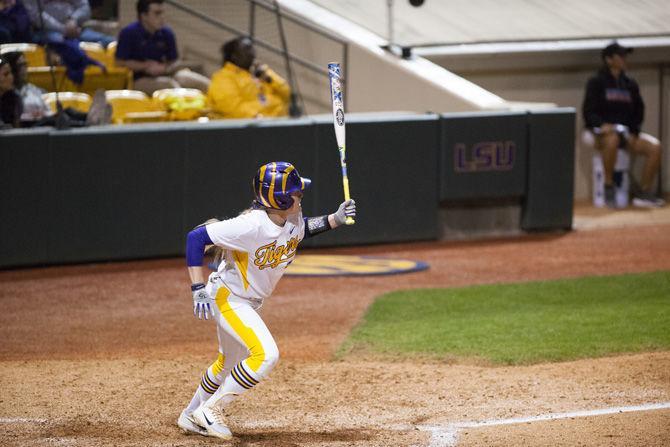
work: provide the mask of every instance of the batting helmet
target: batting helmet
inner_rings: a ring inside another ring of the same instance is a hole
[[[256,203],[264,207],[269,208],[283,210],[289,209],[293,204],[294,200],[291,196],[292,193],[303,191],[311,183],[310,179],[301,177],[295,167],[291,163],[280,161],[265,164],[260,167],[253,181]]]

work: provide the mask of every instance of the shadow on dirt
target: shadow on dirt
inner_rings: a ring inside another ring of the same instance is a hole
[[[253,446],[263,446],[290,447],[308,444],[333,443],[358,443],[366,441],[371,441],[376,438],[376,431],[366,430],[343,429],[341,430],[312,432],[308,431],[287,431],[277,430],[259,431],[252,433],[236,433],[235,440],[231,445],[238,447]]]

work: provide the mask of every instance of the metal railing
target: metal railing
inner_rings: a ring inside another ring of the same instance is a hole
[[[165,0],[165,3],[189,15],[215,27],[237,36],[249,36],[256,46],[264,49],[284,59],[286,67],[288,81],[292,91],[298,95],[304,107],[299,85],[295,82],[292,65],[294,63],[319,76],[328,78],[329,74],[327,68],[290,52],[287,44],[282,21],[286,20],[304,29],[319,35],[342,46],[343,77],[342,88],[346,89],[348,58],[348,42],[338,37],[334,36],[311,24],[301,18],[282,10],[276,0],[245,0],[249,5],[249,29],[245,31],[230,25],[225,22],[209,16],[176,0]],[[256,7],[276,15],[281,44],[281,48],[257,37],[255,31]]]

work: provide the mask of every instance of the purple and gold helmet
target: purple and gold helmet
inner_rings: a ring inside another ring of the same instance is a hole
[[[309,178],[302,178],[295,167],[291,163],[280,161],[266,164],[260,167],[253,181],[254,190],[256,203],[267,208],[283,210],[290,209],[294,201],[290,194],[302,191],[308,187],[311,182]]]

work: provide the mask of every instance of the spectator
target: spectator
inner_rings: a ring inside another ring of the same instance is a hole
[[[15,89],[13,75],[9,61],[6,56],[0,54],[0,129],[10,127],[19,127],[20,123],[21,109],[21,101],[19,96]]]
[[[84,22],[90,19],[91,13],[90,5],[87,0],[23,0],[34,28],[38,30],[36,34],[37,41],[43,44],[58,44],[70,39],[88,42],[97,42],[106,47],[110,43],[115,40],[114,37],[93,30],[84,26]]]
[[[37,121],[52,114],[51,110],[42,98],[44,90],[32,84],[27,82],[27,64],[24,55],[19,52],[5,53],[5,57],[8,61],[11,67],[14,81],[14,86],[22,101],[22,108],[21,121]]]
[[[613,207],[615,192],[613,182],[613,173],[620,141],[629,151],[646,157],[639,191],[635,193],[633,205],[645,207],[662,207],[665,202],[653,193],[654,181],[660,165],[661,147],[658,139],[640,131],[644,115],[644,105],[637,82],[626,74],[626,55],[633,51],[614,41],[602,50],[601,55],[604,65],[587,83],[583,107],[583,114],[586,127],[594,133],[596,149],[602,153],[605,176],[605,195],[607,205]],[[617,124],[626,125],[629,131],[627,135],[621,135],[614,129]],[[619,139],[624,137],[625,141]]]
[[[44,126],[56,126],[56,118],[55,114],[44,100],[42,95],[47,92],[27,81],[27,65],[23,53],[15,52],[6,55],[12,70],[15,88],[21,99],[22,104],[21,127]],[[110,124],[112,111],[110,106],[105,99],[104,91],[100,90],[96,94],[88,113],[81,112],[72,108],[66,108],[62,111],[66,115],[69,127],[79,127],[87,125]]]
[[[128,68],[134,72],[135,88],[151,95],[155,90],[181,87],[196,88],[206,92],[210,81],[204,76],[185,68],[178,58],[175,35],[171,29],[165,25],[163,0],[138,0],[136,5],[138,20],[122,29],[119,35],[116,53],[116,64]]]
[[[290,96],[290,89],[286,81],[265,65],[261,64],[253,65],[256,56],[252,41],[247,37],[239,37],[225,43],[222,47],[223,67],[213,74],[211,84],[207,95],[209,103],[215,115],[224,118],[251,118],[267,116],[287,116]]]
[[[27,12],[20,0],[0,0],[0,44],[7,43],[25,43],[32,42],[31,26],[29,17]]]

